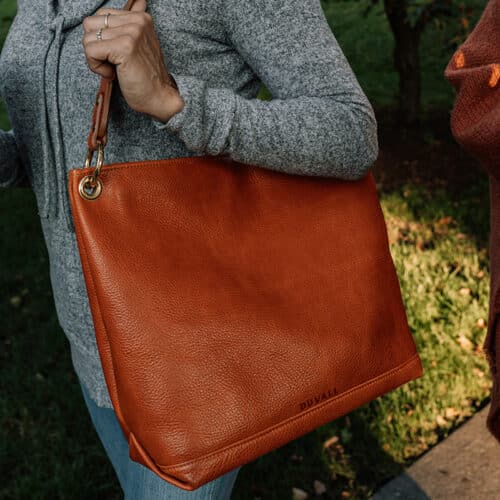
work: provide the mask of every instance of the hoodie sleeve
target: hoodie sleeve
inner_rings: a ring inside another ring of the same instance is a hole
[[[478,159],[491,175],[500,178],[500,1],[490,0],[476,26],[465,42],[457,50],[445,69],[445,76],[456,90],[455,102],[451,113],[450,126],[455,138],[467,151]]]
[[[224,0],[223,16],[229,40],[274,97],[271,101],[245,98],[228,88],[210,86],[199,76],[172,73],[185,104],[181,111],[165,122],[152,119],[156,126],[178,135],[190,150],[213,155],[227,154],[236,161],[294,174],[334,177],[351,180],[363,177],[376,160],[378,153],[377,124],[373,110],[335,38],[328,24],[319,0],[256,0],[249,2],[241,0]]]
[[[0,130],[0,188],[3,187],[26,186],[26,175],[20,159],[13,130],[11,129],[8,131]]]

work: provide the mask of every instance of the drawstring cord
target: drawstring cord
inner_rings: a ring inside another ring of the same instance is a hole
[[[41,131],[43,135],[42,141],[43,147],[43,175],[44,183],[42,212],[40,215],[53,219],[58,216],[58,196],[59,192],[58,183],[58,166],[55,152],[52,146],[49,127],[48,103],[49,99],[47,90],[47,73],[49,69],[47,62],[50,49],[54,43],[60,44],[61,33],[63,21],[63,17],[58,16],[50,20],[49,27],[54,34],[47,47],[44,59],[44,68],[42,82],[42,95],[44,96],[43,103]],[[57,97],[56,89],[52,89],[52,97]],[[49,2],[50,7],[53,2]],[[52,189],[55,185],[56,189]],[[59,51],[58,47],[55,48]]]
[[[57,198],[54,202],[56,218],[60,213],[64,220],[67,229],[72,228],[72,221],[67,204],[63,200],[66,195],[67,175],[67,171],[65,163],[64,150],[62,135],[60,113],[58,98],[59,93],[58,82],[60,57],[60,53],[62,45],[61,41],[65,18],[60,15],[55,18],[55,31],[54,40],[57,52],[55,56],[56,60],[55,74],[58,76],[54,79],[54,91],[52,95],[52,109],[55,114],[55,136],[54,147],[55,145],[54,157],[56,160],[56,182]]]
[[[43,108],[42,113],[43,171],[42,175],[43,189],[43,198],[39,212],[41,217],[52,219],[62,218],[66,229],[74,231],[69,202],[65,201],[67,189],[67,169],[65,163],[64,147],[58,98],[59,92],[58,84],[59,76],[60,53],[62,48],[63,30],[73,27],[80,23],[84,17],[91,15],[105,0],[83,1],[79,3],[63,5],[64,14],[56,12],[57,0],[48,0],[47,5],[47,24],[54,36],[49,40],[44,57],[44,66],[42,82]],[[51,57],[55,64],[54,72],[47,81],[48,72],[53,70],[47,66],[48,55],[54,44],[56,53]],[[48,106],[50,107],[55,124],[53,132],[53,144],[50,137]],[[50,82],[51,87],[47,89],[47,82]]]
[[[46,59],[51,46],[54,44],[56,53],[53,57],[56,63],[51,89],[46,89],[46,81],[47,64],[45,64],[43,88],[44,98],[43,128],[45,148],[44,153],[44,173],[45,177],[44,192],[44,206],[47,216],[52,219],[63,217],[66,229],[72,229],[71,217],[64,201],[67,174],[65,164],[58,98],[59,91],[58,86],[60,52],[62,44],[62,32],[65,25],[65,18],[60,14],[51,18],[49,22],[49,29],[55,33],[49,44],[45,58]],[[55,125],[53,147],[51,147],[48,118],[48,108],[49,104],[53,113]],[[49,2],[49,16],[53,16],[53,2]]]

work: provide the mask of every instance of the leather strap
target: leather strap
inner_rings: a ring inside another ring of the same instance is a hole
[[[90,151],[96,151],[100,142],[104,147],[107,142],[107,130],[109,115],[110,100],[113,86],[113,81],[116,77],[116,72],[111,79],[101,77],[100,85],[97,94],[93,110],[90,132],[88,138],[88,146]],[[130,10],[133,5],[135,0],[128,0],[122,9],[126,10]]]

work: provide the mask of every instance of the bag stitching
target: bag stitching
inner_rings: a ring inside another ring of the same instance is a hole
[[[419,358],[418,351],[410,358],[400,365],[374,379],[370,380],[351,389],[336,397],[332,398],[301,413],[293,416],[261,431],[240,441],[231,444],[197,458],[175,465],[165,465],[157,464],[162,470],[167,471],[174,469],[184,468],[207,458],[211,458],[221,453],[246,443],[248,441],[265,436],[265,435],[294,421],[319,410],[343,399],[365,387],[381,381],[402,370],[407,366]]]

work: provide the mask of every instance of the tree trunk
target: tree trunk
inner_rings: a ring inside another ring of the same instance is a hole
[[[403,125],[413,126],[419,123],[421,100],[421,80],[419,47],[425,21],[419,20],[416,25],[411,26],[407,19],[407,8],[405,0],[384,0],[384,8],[395,40],[394,53],[394,64],[399,76],[399,87],[398,110],[399,119]]]

